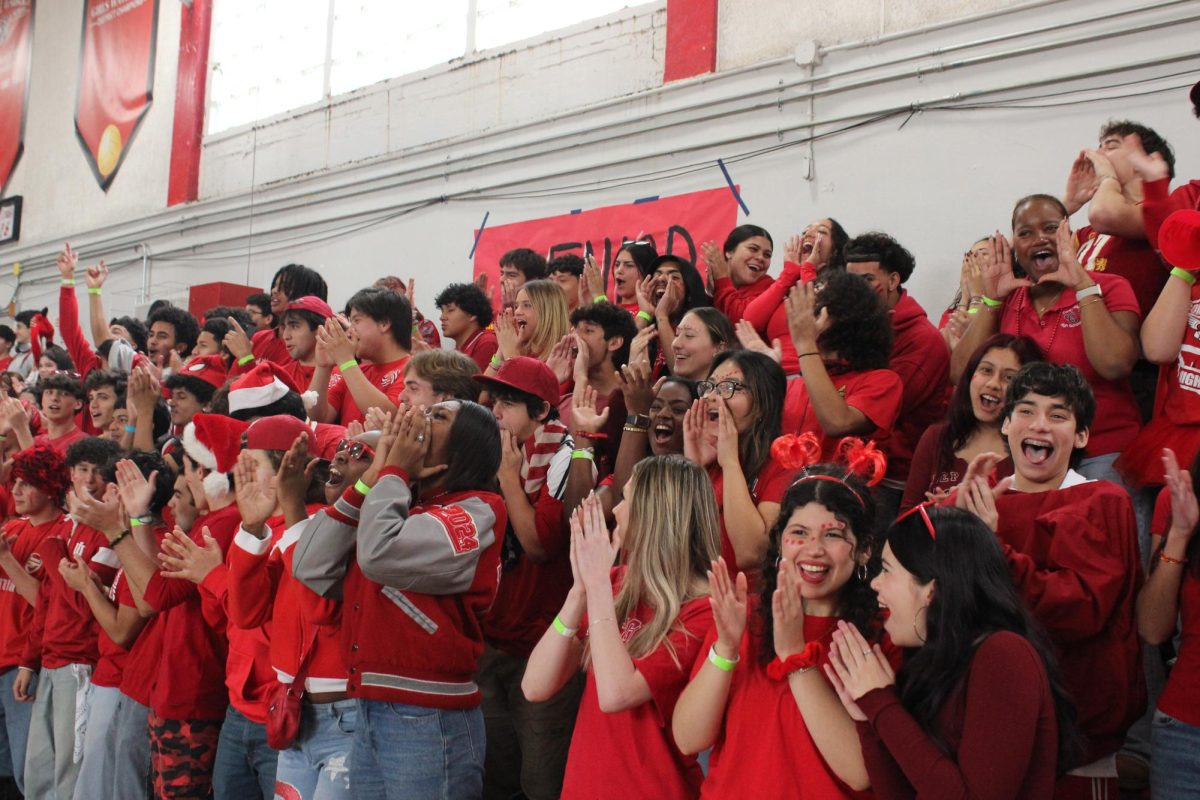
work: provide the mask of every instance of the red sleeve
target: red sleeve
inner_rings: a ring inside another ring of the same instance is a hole
[[[489,366],[492,358],[498,351],[498,342],[494,336],[481,336],[480,340],[472,350],[470,357],[475,361],[481,372],[485,372]]]
[[[1048,700],[1044,668],[1036,651],[1023,638],[1009,632],[991,635],[973,655],[966,680],[966,697],[960,744],[954,758],[946,754],[901,704],[893,687],[873,690],[857,701],[869,723],[916,793],[923,798],[1010,798],[1018,796],[1032,762],[1040,755],[1031,748],[1043,707]],[[873,788],[877,796],[893,796],[878,783],[867,762]],[[1012,686],[1027,687],[1021,692],[1010,692]],[[885,783],[895,775],[881,775]]]
[[[49,579],[47,571],[51,562],[45,560],[43,555],[43,568],[39,577],[39,584],[34,606],[34,612],[27,636],[25,646],[22,653],[21,666],[37,671],[41,664],[42,642],[45,628],[46,606],[49,590],[47,586]],[[43,548],[40,544],[36,552],[43,553]],[[65,556],[65,548],[61,551]]]
[[[154,571],[145,588],[144,597],[145,602],[157,612],[163,612],[198,596],[199,592],[197,585],[186,579],[165,577],[161,571]]]
[[[333,422],[340,422],[342,414],[342,408],[347,393],[345,381],[340,372],[340,368],[334,367],[329,382],[326,395],[326,403],[337,412],[337,418]]]
[[[1131,503],[1124,491],[1117,489],[1111,492],[1096,493],[1087,504],[1073,503],[1037,517],[1033,523],[1037,528],[1033,540],[1048,543],[1049,550],[1041,559],[1045,566],[1002,541],[1002,547],[1015,583],[1030,609],[1061,645],[1094,636],[1108,624],[1122,599],[1130,568],[1141,571],[1135,558],[1130,565],[1127,555],[1136,540],[1136,523]],[[1020,494],[1004,496],[1014,498],[1020,503]],[[1001,511],[1001,526],[1005,517]]]
[[[939,405],[944,407],[946,388],[949,374],[950,354],[943,338],[931,325],[923,325],[915,332],[919,337],[919,346],[908,347],[902,357],[890,359],[888,368],[900,378],[902,390],[900,413],[908,414],[916,409],[924,409],[928,406]]]
[[[228,557],[229,586],[227,607],[230,621],[240,628],[256,628],[271,620],[274,599],[281,576],[281,559],[278,549],[270,546],[264,552],[256,553],[243,547],[244,538],[251,535],[240,530]]]
[[[941,424],[926,429],[915,449],[899,511],[903,512],[924,501],[926,492],[932,484],[937,456],[939,441],[945,428]]]
[[[1169,187],[1170,178],[1166,177],[1159,180],[1143,183],[1143,193],[1142,216],[1147,239],[1154,248],[1158,250],[1158,231],[1166,217],[1178,209],[1194,209],[1200,206],[1200,182],[1195,181],[1179,186],[1172,192]]]
[[[552,558],[561,551],[567,542],[567,528],[563,515],[563,505],[562,501],[553,497],[544,484],[534,505],[536,530],[540,543],[546,552],[547,558]]]
[[[861,379],[848,388],[844,398],[847,405],[861,412],[876,426],[871,438],[885,438],[890,435],[901,409],[903,384],[898,374],[889,368],[866,372]]]
[[[713,624],[711,607],[707,596],[688,602],[681,610],[676,627],[654,651],[634,661],[635,667],[646,681],[650,689],[659,725],[666,726],[671,720],[676,701],[688,682],[690,670]]]
[[[67,350],[82,380],[91,371],[97,368],[99,363],[94,351],[85,337],[80,326],[78,304],[74,286],[61,286],[59,302],[59,330]]]
[[[1166,486],[1159,491],[1156,499],[1149,531],[1152,536],[1165,536],[1169,529],[1172,520],[1170,490]]]
[[[783,302],[789,290],[795,285],[803,280],[811,280],[806,274],[815,276],[815,270],[810,264],[798,265],[790,261],[785,263],[784,268],[778,279],[761,294],[746,305],[742,318],[748,320],[762,336],[767,336],[767,325],[773,313]]]

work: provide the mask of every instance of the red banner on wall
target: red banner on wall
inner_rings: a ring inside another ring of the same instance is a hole
[[[33,14],[34,6],[33,0],[0,0],[0,195],[2,195],[9,178],[23,151],[23,138],[31,62]]]
[[[492,286],[498,286],[499,258],[509,250],[520,247],[533,249],[550,259],[567,253],[582,255],[591,252],[602,266],[606,285],[610,285],[609,268],[623,242],[641,239],[653,242],[660,254],[676,254],[688,259],[704,273],[704,266],[699,261],[699,246],[706,241],[722,242],[737,222],[738,203],[728,188],[720,188],[614,206],[485,228],[481,233],[476,229],[477,243],[474,256],[474,276],[486,273]]]
[[[94,174],[102,189],[107,191],[127,153],[132,139],[152,100],[157,22],[158,0],[86,0],[84,10],[81,67],[75,120],[76,132]]]

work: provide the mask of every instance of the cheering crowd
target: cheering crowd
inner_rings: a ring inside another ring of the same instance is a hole
[[[1171,189],[1174,152],[1152,128],[1119,120],[1070,164],[1063,194],[1032,194],[1014,202],[1010,228],[965,243],[956,295],[932,319],[904,288],[917,265],[897,239],[821,217],[783,242],[782,270],[769,231],[747,223],[701,248],[702,265],[630,240],[611,261],[514,248],[499,261],[499,281],[449,284],[417,308],[414,282],[385,276],[337,310],[328,305],[326,276],[296,263],[279,268],[267,293],[196,316],[160,301],[145,320],[104,313],[105,268],[63,247],[58,309],[22,310],[0,333],[3,534],[0,548],[0,798],[419,798],[1090,798],[1200,796],[1200,516],[1194,488],[1200,462],[1200,180]],[[1086,207],[1087,225],[1072,231],[1067,219]]]

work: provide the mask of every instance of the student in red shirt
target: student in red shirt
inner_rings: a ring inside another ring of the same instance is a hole
[[[149,335],[147,345],[149,355],[154,364],[160,368],[171,367],[173,359],[181,361],[189,356],[196,343],[200,330],[200,322],[186,310],[165,303],[148,316]]]
[[[946,420],[927,429],[917,445],[900,510],[905,511],[919,503],[941,501],[965,478],[967,466],[974,457],[984,452],[1004,452],[1004,439],[1000,432],[1006,390],[1012,378],[1023,365],[1042,359],[1041,351],[1031,339],[1010,334],[996,334],[981,344],[967,365],[950,402]],[[1002,479],[1012,474],[1012,458],[1005,458],[996,465],[996,479]]]
[[[13,359],[11,353],[16,341],[16,334],[8,325],[0,325],[0,372],[6,372]]]
[[[321,298],[308,294],[289,302],[279,325],[280,335],[288,356],[286,360],[274,360],[269,362],[277,365],[289,376],[296,387],[306,388],[310,385],[316,364],[317,332],[333,314],[331,307]],[[240,375],[253,369],[257,362],[254,354],[248,351],[236,357],[229,374]],[[236,340],[236,331],[226,336],[227,340]],[[237,322],[230,317],[231,324]]]
[[[389,422],[380,439],[393,444],[377,451],[375,461],[357,484],[347,489],[334,507],[320,511],[306,527],[294,551],[293,574],[321,597],[342,595],[342,650],[349,672],[347,691],[358,700],[358,721],[350,760],[355,800],[395,800],[418,797],[479,797],[482,791],[484,723],[475,676],[482,649],[481,617],[495,599],[506,514],[502,497],[489,491],[501,459],[498,427],[491,413],[471,402],[448,401],[428,410],[408,409]]]
[[[42,432],[35,435],[31,432],[29,416],[19,401],[8,399],[3,402],[3,411],[21,448],[37,445],[50,446],[64,458],[69,445],[87,436],[76,424],[77,417],[83,406],[85,397],[83,387],[78,378],[67,374],[55,374],[41,381],[39,386],[40,396],[39,408],[41,413]]]
[[[613,510],[617,525],[610,540],[599,499],[593,494],[572,517],[573,586],[553,625],[545,633],[529,659],[521,689],[531,703],[550,699],[581,666],[586,671],[587,681],[575,725],[563,785],[564,799],[597,796],[687,798],[696,797],[703,776],[694,757],[684,756],[675,745],[669,728],[675,702],[686,684],[691,667],[712,624],[706,573],[719,553],[718,515],[711,485],[702,469],[678,455],[646,459],[635,468],[623,501]],[[613,567],[618,551],[623,551],[623,566]]]
[[[1200,780],[1200,764],[1194,756],[1200,748],[1200,572],[1200,537],[1194,535],[1200,516],[1194,489],[1200,470],[1200,456],[1194,459],[1187,474],[1180,470],[1173,451],[1165,449],[1162,456],[1166,486],[1159,494],[1151,527],[1152,556],[1147,582],[1139,593],[1137,608],[1139,632],[1148,645],[1161,646],[1176,634],[1177,620],[1182,620],[1180,646],[1165,688],[1157,700],[1152,732],[1151,796],[1155,800],[1183,797],[1194,791]]]
[[[782,432],[795,435],[814,434],[821,446],[821,460],[834,460],[839,441],[847,436],[867,437],[882,445],[889,441],[903,402],[901,377],[888,368],[887,354],[892,345],[892,330],[886,311],[868,286],[862,280],[841,271],[828,271],[819,294],[811,282],[794,287],[785,303],[792,341],[799,356],[800,379],[788,382],[782,418]]]
[[[901,404],[895,427],[883,447],[888,459],[887,475],[877,492],[880,504],[877,521],[882,525],[893,519],[899,507],[916,445],[925,429],[942,419],[945,410],[950,354],[945,341],[924,310],[903,288],[916,266],[911,253],[892,237],[881,233],[867,233],[852,239],[845,247],[846,270],[852,274],[862,276],[881,298],[890,315],[893,332],[893,339],[887,366],[900,377],[902,384]]]
[[[672,723],[675,739],[683,753],[697,753],[711,746],[710,766],[700,797],[842,798],[867,788],[868,779],[853,722],[820,667],[828,663],[831,638],[840,619],[850,621],[877,642],[882,634],[875,597],[868,584],[869,562],[875,549],[874,503],[865,484],[842,466],[812,465],[788,489],[762,561],[762,578],[753,601],[748,601],[748,581],[744,572],[733,579],[723,562],[714,563],[710,578],[715,628],[707,635],[693,668],[691,681],[677,702]]]
[[[375,407],[390,414],[397,409],[396,401],[403,388],[403,374],[412,345],[412,310],[407,298],[390,290],[369,288],[358,291],[347,304],[349,312],[349,332],[338,318],[330,319],[318,333],[317,359],[310,390],[317,392],[317,398],[309,413],[310,418],[320,422],[336,422],[344,426],[364,419],[365,410]],[[335,365],[338,372],[330,374]]]
[[[469,357],[477,364],[481,372],[486,370],[498,346],[495,332],[490,329],[493,318],[492,306],[486,295],[474,284],[461,283],[448,285],[435,299],[435,305],[439,310],[442,335],[454,341],[455,348]]]
[[[776,280],[769,275],[773,250],[773,240],[767,230],[755,225],[745,224],[730,231],[719,251],[713,242],[705,242],[700,248],[708,269],[708,284],[713,287],[713,305],[732,321],[742,320],[747,304],[768,289]]]
[[[212,398],[218,388],[222,387],[227,379],[227,372],[224,360],[219,356],[194,356],[179,371],[171,374],[163,382],[163,386],[171,392],[168,401],[171,423],[174,429],[181,432],[192,420],[194,416],[202,411]]]
[[[659,257],[653,242],[647,241],[623,242],[613,259],[610,271],[612,278],[611,301],[632,314],[637,315],[640,309],[638,293],[639,286],[645,278],[653,274],[653,263]],[[588,268],[583,273],[589,289],[596,294],[591,300],[596,302],[606,296],[602,289],[603,278],[598,282],[602,285],[593,285],[593,280],[587,280],[590,275],[599,275],[598,267],[593,256],[589,256]],[[639,316],[638,326],[641,327],[650,321]]]
[[[1081,760],[1058,782],[1056,798],[1084,798],[1118,794],[1116,754],[1131,724],[1144,714],[1147,696],[1133,604],[1143,580],[1133,511],[1127,491],[1110,482],[1088,479],[1070,467],[1088,443],[1090,427],[1098,406],[1082,373],[1074,366],[1035,362],[1021,368],[1008,387],[1002,428],[1014,466],[1013,478],[990,489],[986,475],[1000,454],[982,454],[971,465],[964,483],[956,490],[954,502],[981,517],[996,533],[1015,583],[1036,618],[1045,626],[1058,653],[1065,685],[1079,711],[1079,726],[1088,747]]]
[[[2,750],[10,756],[10,763],[0,762],[0,775],[13,775],[19,790],[24,791],[26,752],[35,688],[35,672],[22,666],[24,652],[32,626],[40,583],[46,567],[37,551],[38,546],[49,537],[63,535],[64,522],[61,507],[70,484],[64,460],[52,447],[36,446],[18,453],[12,459],[13,499],[19,518],[7,521],[0,537],[0,628],[0,705],[3,709],[4,723],[0,732],[7,740]]]
[[[283,340],[282,317],[291,301],[300,297],[313,296],[327,302],[328,295],[326,282],[318,272],[299,264],[288,264],[278,270],[273,277],[270,290],[270,310],[277,327],[270,327],[255,331],[251,341],[245,342],[245,333],[234,330],[226,340],[226,345],[237,358],[243,358],[249,351],[259,361],[270,361],[284,366],[291,357]],[[246,350],[247,343],[251,349]]]
[[[83,429],[88,435],[103,436],[108,434],[119,402],[123,405],[126,387],[126,377],[106,369],[94,369],[85,376],[83,384],[87,399],[87,404],[82,415]]]
[[[1076,757],[1077,741],[1073,724],[1074,708],[1058,678],[1054,654],[1040,626],[1031,616],[1009,575],[1003,555],[990,529],[976,516],[955,508],[929,509],[920,504],[890,527],[882,553],[882,572],[870,583],[888,612],[885,628],[893,644],[906,648],[906,659],[898,674],[878,646],[872,646],[855,627],[842,621],[833,637],[833,652],[825,671],[857,726],[872,791],[878,797],[1051,798],[1058,773]]]

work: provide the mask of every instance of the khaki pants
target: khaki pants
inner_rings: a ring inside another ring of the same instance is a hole
[[[531,703],[525,699],[520,686],[527,660],[487,647],[481,659],[477,682],[483,694],[482,708],[486,730],[486,749],[483,800],[507,800],[522,793],[530,800],[555,800],[560,796],[566,761],[584,683],[582,671],[572,679],[551,699],[543,703]]]

